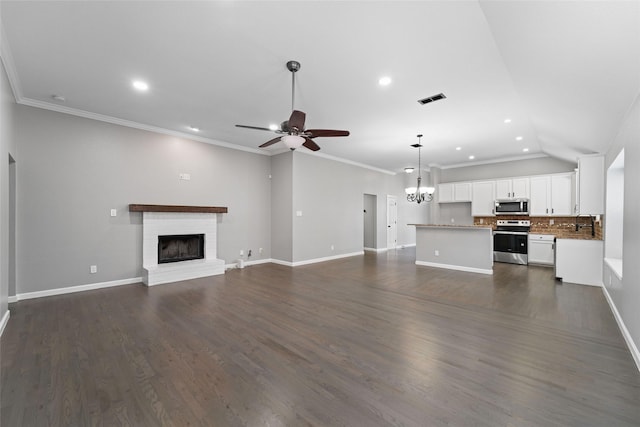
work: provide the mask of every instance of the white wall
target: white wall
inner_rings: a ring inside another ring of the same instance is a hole
[[[18,224],[17,229],[17,294],[140,277],[142,273],[142,235],[141,214],[127,212],[130,203],[186,205],[228,206],[229,213],[220,215],[218,230],[218,257],[230,263],[239,258],[239,250],[252,249],[253,259],[270,258],[271,198],[271,162],[268,156],[224,148],[190,140],[120,126],[17,104],[15,111],[15,133],[18,152],[17,173]],[[191,173],[191,181],[178,180],[179,173]],[[89,265],[98,265],[98,274],[90,274]],[[118,217],[109,217],[110,208],[117,208]],[[262,256],[257,252],[260,247],[264,249]]]
[[[288,262],[293,262],[293,232],[292,228],[293,204],[292,194],[293,184],[293,153],[290,151],[277,155],[271,157],[271,193],[272,197],[271,204],[271,229],[272,243],[271,254],[273,259]]]
[[[605,286],[629,334],[628,338],[632,339],[636,347],[640,345],[640,264],[637,259],[640,252],[640,224],[637,219],[640,211],[640,198],[638,192],[637,184],[640,180],[640,95],[635,101],[615,140],[607,152],[605,165],[608,169],[620,152],[624,148],[624,178],[625,186],[624,190],[623,227],[623,277],[621,281],[612,280],[610,285],[608,278],[612,275],[605,263]],[[609,221],[618,220],[614,218],[609,218],[605,216],[605,237]],[[640,360],[636,359],[636,362],[640,365]]]
[[[444,169],[441,170],[440,182],[451,182],[511,177],[546,174],[565,172],[571,172],[577,167],[577,163],[572,163],[550,157],[543,157],[530,159],[496,163]]]

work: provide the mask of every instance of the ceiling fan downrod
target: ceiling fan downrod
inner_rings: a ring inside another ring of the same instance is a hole
[[[292,104],[291,111],[295,110],[294,106],[295,96],[295,73],[301,68],[301,64],[297,61],[291,60],[286,63],[287,70],[288,69],[292,74],[292,99],[291,106]]]

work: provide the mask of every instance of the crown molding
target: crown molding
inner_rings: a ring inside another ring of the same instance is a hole
[[[17,102],[23,98],[20,82],[14,64],[13,56],[9,45],[7,39],[3,25],[0,25],[0,58],[4,66],[11,89]]]
[[[322,153],[310,151],[300,151],[298,152],[307,155],[319,157],[334,161],[351,165],[371,170],[385,174],[394,176],[398,173],[373,166],[342,158]]]

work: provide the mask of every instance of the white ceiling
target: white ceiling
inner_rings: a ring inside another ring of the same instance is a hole
[[[2,55],[19,102],[125,123],[192,135],[188,125],[200,127],[199,139],[252,149],[277,135],[268,132],[235,128],[235,124],[266,126],[286,120],[291,113],[291,75],[284,66],[289,59],[303,64],[296,76],[296,108],[307,113],[307,128],[350,129],[349,138],[316,138],[324,154],[392,171],[416,164],[417,154],[409,145],[417,142],[416,134],[423,133],[423,163],[449,166],[546,154],[575,162],[575,155],[606,151],[640,89],[640,1],[223,1],[195,2],[139,1],[117,2],[75,1],[15,2],[1,1],[3,32]],[[131,81],[136,78],[147,80],[151,89],[143,95],[132,90]],[[447,99],[422,106],[416,100],[443,92]],[[380,87],[377,80],[385,74],[394,79],[390,86]],[[52,99],[53,93],[66,97],[64,104]],[[283,149],[281,143],[274,145],[267,153]]]

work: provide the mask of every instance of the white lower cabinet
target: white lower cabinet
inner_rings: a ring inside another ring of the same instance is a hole
[[[545,265],[552,266],[554,263],[554,240],[555,236],[551,235],[535,234],[529,234],[528,245],[528,263],[531,264]]]

